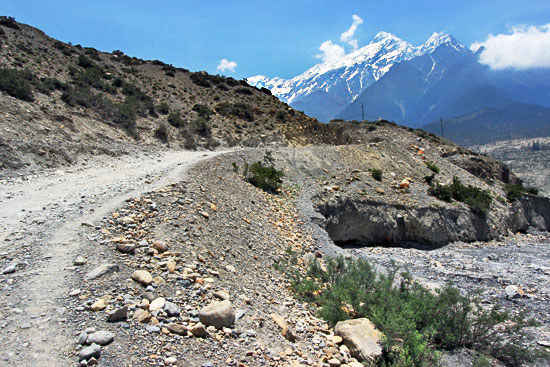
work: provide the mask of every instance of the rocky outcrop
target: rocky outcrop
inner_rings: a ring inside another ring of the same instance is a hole
[[[388,203],[380,201],[346,198],[321,204],[316,207],[325,218],[324,227],[334,242],[340,245],[386,245],[390,246],[417,245],[441,246],[456,241],[470,242],[491,240],[509,232],[525,231],[530,227],[546,231],[550,225],[550,199],[533,196],[526,196],[520,201],[508,206],[493,204],[494,208],[486,216],[474,213],[466,207],[432,206],[411,206]]]

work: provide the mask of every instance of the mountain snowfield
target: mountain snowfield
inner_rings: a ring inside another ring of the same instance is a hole
[[[273,94],[283,101],[316,117],[323,121],[327,121],[352,102],[368,87],[387,73],[393,65],[415,57],[431,53],[441,45],[446,45],[459,50],[466,47],[447,34],[434,33],[423,45],[416,47],[392,34],[385,32],[379,32],[369,44],[352,52],[341,59],[336,61],[329,61],[318,64],[292,79],[270,78],[260,75],[247,78],[248,83],[259,88],[264,87],[270,89]],[[322,100],[323,106],[318,105]]]

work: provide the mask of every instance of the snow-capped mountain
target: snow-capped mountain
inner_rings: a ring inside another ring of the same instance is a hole
[[[458,42],[450,35],[435,33],[423,45],[416,47],[390,33],[380,31],[369,44],[355,51],[336,61],[329,61],[318,64],[292,79],[270,78],[260,75],[248,78],[248,83],[257,87],[264,87],[270,89],[273,94],[283,101],[298,109],[303,110],[308,114],[316,117],[322,121],[328,121],[349,104],[355,100],[365,89],[385,75],[393,65],[415,57],[431,53],[440,46],[444,44],[459,49],[464,49],[463,45]]]

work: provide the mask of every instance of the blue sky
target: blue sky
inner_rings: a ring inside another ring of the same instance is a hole
[[[235,1],[181,0],[133,1],[17,0],[2,0],[0,14],[13,16],[19,21],[40,28],[50,36],[65,41],[92,47],[109,52],[118,48],[129,55],[147,59],[157,59],[193,70],[204,70],[216,74],[221,58],[237,64],[233,71],[226,69],[222,74],[241,78],[258,74],[269,76],[291,77],[301,73],[318,62],[319,46],[328,39],[341,44],[349,53],[353,48],[340,40],[340,35],[352,25],[352,15],[357,14],[364,22],[357,26],[354,36],[360,47],[368,44],[375,34],[382,30],[393,33],[414,45],[422,44],[434,31],[450,33],[461,42],[468,46],[474,42],[486,40],[488,35],[508,33],[512,27],[520,25],[541,25],[550,23],[550,0],[465,0],[461,1],[397,0],[345,0],[335,1],[313,0],[249,0]]]

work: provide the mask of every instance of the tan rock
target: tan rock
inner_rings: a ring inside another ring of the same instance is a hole
[[[172,273],[175,272],[177,264],[176,263],[174,260],[171,259],[166,262],[166,267],[168,271]]]
[[[170,323],[166,325],[166,328],[172,333],[179,335],[186,335],[187,333],[187,328],[183,325],[175,323]]]
[[[101,311],[105,309],[107,305],[106,301],[103,299],[99,299],[91,305],[90,309],[93,311]]]
[[[199,313],[199,319],[204,325],[213,326],[220,330],[224,326],[228,327],[234,324],[235,318],[235,312],[230,301],[226,300],[220,302],[216,301],[211,302],[210,304],[202,308]]]
[[[152,301],[149,306],[149,311],[157,311],[163,309],[166,301],[165,298],[161,297],[159,297]]]
[[[159,240],[155,240],[152,245],[153,248],[159,252],[164,252],[168,250],[168,245],[164,242]]]
[[[152,275],[147,271],[145,270],[137,270],[132,273],[131,278],[131,279],[145,285],[150,285],[153,281]]]
[[[229,300],[230,298],[229,294],[228,292],[224,290],[221,290],[216,292],[212,295],[216,298],[222,300]]]
[[[351,355],[361,361],[374,361],[378,356],[382,354],[382,349],[381,345],[382,341],[382,333],[375,328],[371,321],[365,318],[358,318],[360,319],[347,320],[337,323],[334,329],[335,334],[341,336],[345,344],[349,349]]]
[[[195,337],[203,337],[207,335],[207,331],[205,327],[206,326],[199,322],[192,326],[189,330]]]
[[[148,323],[151,319],[151,315],[148,311],[141,309],[139,309],[134,312],[133,317],[135,320],[141,323]]]
[[[288,325],[288,324],[284,318],[280,315],[276,314],[271,314],[270,316],[281,329],[281,334],[288,340],[292,342],[296,341],[296,335]]]

